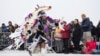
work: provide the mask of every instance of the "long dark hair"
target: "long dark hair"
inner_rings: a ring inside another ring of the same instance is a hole
[[[74,19],[77,21],[77,25],[81,25],[79,23],[79,20],[78,19]]]

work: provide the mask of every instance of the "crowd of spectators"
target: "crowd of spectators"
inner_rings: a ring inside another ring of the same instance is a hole
[[[11,21],[8,22],[8,26],[4,23],[2,23],[1,27],[1,31],[4,32],[14,32],[16,28],[17,29],[19,27],[18,24],[13,25]]]
[[[13,34],[14,32],[19,26],[16,24],[14,26],[10,20],[8,23],[8,26],[4,23],[3,22],[0,28],[0,50],[1,50],[6,47],[10,45],[12,42],[12,41],[9,37],[9,36],[12,32]]]
[[[60,23],[60,21],[59,20],[55,20],[55,26],[54,33],[54,37],[55,43],[54,41],[55,47],[55,51],[58,53],[63,53],[61,52],[68,53],[69,53],[71,48],[72,49],[73,49],[74,52],[83,51],[85,53],[89,53],[94,49],[96,49],[96,42],[99,42],[100,40],[100,20],[97,26],[94,26],[93,22],[89,20],[91,20],[91,19],[85,16],[87,15],[83,14],[81,15],[82,19],[82,20],[81,24],[78,19],[74,19],[76,20],[71,21],[71,23],[66,23],[68,22],[64,21]],[[15,32],[15,28],[16,29],[19,27],[16,23],[14,26],[10,20],[8,23],[8,27],[7,25],[4,24],[6,23],[2,23],[1,30],[3,32]],[[63,25],[62,28],[62,30],[59,26],[59,24]],[[82,47],[80,46],[80,42],[83,42]]]

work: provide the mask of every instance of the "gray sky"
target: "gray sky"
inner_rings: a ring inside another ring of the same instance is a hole
[[[84,13],[88,16],[86,17],[89,17],[91,21],[93,21],[95,25],[97,24],[100,19],[100,5],[99,7],[100,3],[100,0],[0,0],[0,26],[2,23],[6,23],[7,26],[8,21],[12,21],[15,25],[15,23],[21,24],[26,16],[31,12],[34,11],[34,7],[36,7],[36,4],[43,5],[51,5],[52,7],[52,9],[46,13],[49,15],[53,18],[59,18],[64,17],[64,19],[68,22],[69,22],[75,19],[76,18],[77,18],[81,21],[82,21],[81,18],[81,14]]]

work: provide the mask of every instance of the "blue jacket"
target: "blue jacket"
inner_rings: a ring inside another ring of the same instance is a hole
[[[82,26],[83,32],[91,31],[91,27],[89,18],[85,18],[82,22]]]
[[[2,32],[8,32],[7,26],[2,26]]]

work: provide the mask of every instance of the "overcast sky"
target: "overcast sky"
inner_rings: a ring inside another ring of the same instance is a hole
[[[0,26],[2,23],[6,23],[7,26],[8,21],[12,21],[15,25],[15,23],[21,24],[26,16],[28,15],[28,13],[32,12],[36,6],[36,4],[43,5],[48,5],[52,6],[52,9],[46,13],[49,15],[53,18],[59,18],[64,17],[64,19],[68,22],[69,22],[75,19],[76,18],[77,18],[81,21],[82,21],[81,16],[82,13],[84,13],[88,16],[86,17],[89,17],[91,21],[93,21],[95,25],[97,24],[100,19],[100,0],[0,0]]]

